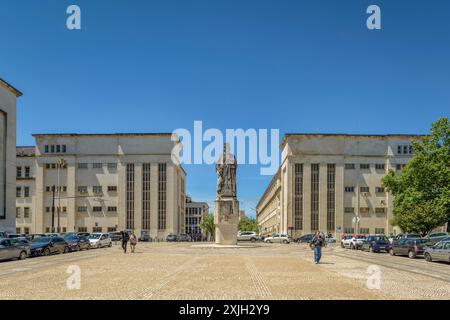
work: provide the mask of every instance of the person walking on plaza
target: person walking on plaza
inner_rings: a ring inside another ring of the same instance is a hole
[[[318,231],[317,231],[314,236],[310,243],[310,247],[314,250],[314,261],[317,265],[319,263],[321,258],[321,254],[322,246],[324,246],[324,242],[325,242],[324,238],[320,232]]]
[[[129,240],[129,236],[128,232],[124,231],[122,231],[122,247],[124,251],[124,253],[127,253],[127,244]]]
[[[137,238],[134,232],[133,231],[130,237],[130,244],[131,252],[133,253],[135,252],[135,248],[137,243]]]

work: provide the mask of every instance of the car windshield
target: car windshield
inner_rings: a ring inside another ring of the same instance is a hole
[[[33,239],[32,243],[33,242],[34,243],[47,243],[51,241],[52,240],[48,237],[40,237]]]
[[[63,239],[70,241],[78,240],[78,237],[74,235],[67,235],[63,237],[65,238]]]
[[[88,237],[91,239],[99,239],[101,235],[102,234],[92,234]]]

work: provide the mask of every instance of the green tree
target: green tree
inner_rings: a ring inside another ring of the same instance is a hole
[[[250,231],[259,232],[257,222],[255,218],[249,218],[245,216],[239,222],[239,223],[238,227],[239,231]]]
[[[444,224],[450,220],[450,126],[448,118],[441,118],[432,125],[431,134],[412,142],[414,153],[413,157],[399,174],[391,170],[382,180],[383,186],[394,195],[393,208],[394,219],[392,223],[398,226],[405,232],[416,232],[423,235]]]
[[[215,233],[214,215],[211,213],[204,217],[203,218],[199,226],[204,232],[212,238],[214,237]]]

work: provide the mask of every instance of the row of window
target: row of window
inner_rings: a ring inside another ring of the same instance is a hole
[[[92,209],[93,212],[103,212],[103,207],[101,206],[93,206]],[[78,212],[88,212],[88,207],[86,206],[79,206],[77,209]],[[107,208],[107,212],[117,212],[117,207],[115,206],[108,206]],[[62,208],[61,206],[61,212],[66,213],[67,211],[67,207],[63,206]],[[46,213],[51,212],[51,207],[46,207]]]
[[[386,213],[386,207],[376,207],[375,209],[375,213],[380,214]],[[345,207],[344,210],[345,213],[353,213],[355,212],[355,208],[353,207]],[[370,212],[370,208],[368,207],[360,207],[359,213],[368,213]]]
[[[63,169],[67,168],[67,164],[68,163],[64,162],[60,164],[58,163],[46,163],[45,166],[46,169],[59,169],[57,168]]]
[[[19,198],[23,196],[24,198],[30,197],[30,187],[28,186],[19,187],[21,186],[17,187],[16,188],[16,197]],[[23,193],[22,191],[23,189]]]
[[[65,213],[67,212],[67,208],[68,207],[64,206],[62,207],[61,208],[61,212]],[[47,213],[51,212],[51,207],[46,207],[45,210]],[[55,212],[57,212],[57,207],[55,207]]]
[[[359,233],[362,234],[370,234],[370,228],[359,228]],[[383,228],[374,228],[375,234],[385,234],[385,229]],[[354,228],[345,228],[344,231],[345,233],[350,234],[354,234]]]
[[[101,227],[95,226],[97,227],[92,227],[92,232],[97,233],[99,233],[103,232],[103,228]],[[78,232],[88,232],[88,228],[86,227],[78,227]],[[116,232],[117,230],[117,228],[115,227],[107,227],[107,232]]]
[[[108,170],[113,170],[117,169],[117,163],[92,163],[92,169],[102,169],[105,164]],[[89,168],[89,164],[87,163],[78,163],[77,165],[78,169],[87,169]]]
[[[92,188],[92,192],[95,194],[100,194],[104,191],[103,190],[102,186],[93,186]],[[79,193],[84,194],[88,193],[88,187],[86,186],[78,186],[78,189],[77,189]],[[117,186],[110,185],[112,186],[107,186],[107,191],[110,192],[117,192]]]
[[[67,192],[67,186],[46,186],[45,188],[46,192],[53,192],[53,190],[56,192]]]
[[[22,208],[23,210],[23,217],[25,218],[29,218],[31,214],[31,209],[28,207],[23,207],[25,208],[20,207],[16,207],[16,218],[21,218],[22,216]]]
[[[350,193],[354,193],[355,191],[355,187],[353,186],[345,186],[344,189],[345,192]],[[360,192],[365,193],[369,193],[370,191],[370,187],[364,186],[362,187],[360,187]],[[375,193],[384,193],[385,191],[386,190],[382,187],[375,187]]]
[[[66,153],[66,145],[45,145],[44,148],[44,152],[47,153]]]
[[[398,145],[397,148],[397,154],[412,154],[413,152],[413,147],[410,145]]]
[[[21,232],[22,230],[20,227],[17,227],[16,230],[16,234],[28,234],[26,235],[30,234],[30,228],[28,227],[24,227],[23,230],[23,232]]]
[[[28,166],[22,167],[18,166],[20,167],[16,167],[16,177],[19,178],[25,177],[26,178],[30,178],[30,167]]]
[[[351,170],[356,169],[356,164],[352,163],[346,163],[344,167],[346,168],[344,169]],[[381,163],[376,163],[375,165],[375,169],[378,170],[385,170],[385,164]],[[370,164],[364,163],[363,163],[359,165],[359,168],[363,170],[367,170],[370,169]]]

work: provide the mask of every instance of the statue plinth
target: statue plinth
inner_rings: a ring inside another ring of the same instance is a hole
[[[219,197],[215,202],[214,218],[215,228],[215,243],[223,245],[237,245],[237,235],[239,219],[239,203],[235,197]]]

